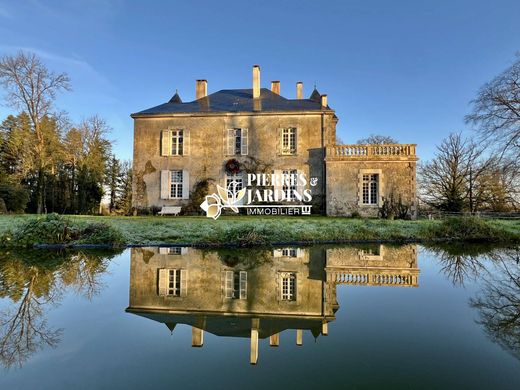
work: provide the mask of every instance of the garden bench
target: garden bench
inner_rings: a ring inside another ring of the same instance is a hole
[[[160,212],[157,213],[160,215],[178,215],[181,211],[181,207],[179,206],[163,206]]]

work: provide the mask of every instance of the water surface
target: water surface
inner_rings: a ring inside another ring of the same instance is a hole
[[[520,389],[520,269],[518,248],[447,247],[431,249],[415,246],[366,245],[356,246],[204,251],[191,248],[134,248],[121,252],[77,251],[25,251],[0,253],[0,388],[30,389],[35,388],[237,388],[312,388],[332,385],[355,388],[474,388]]]

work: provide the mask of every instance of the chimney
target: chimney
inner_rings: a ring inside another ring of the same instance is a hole
[[[271,84],[271,90],[272,92],[277,94],[280,95],[280,81],[272,81]]]
[[[296,85],[296,98],[299,99],[303,99],[303,83],[300,81],[298,81]]]
[[[328,95],[325,94],[321,95],[321,105],[323,108],[327,108],[328,104],[327,96]]]
[[[253,98],[259,98],[260,96],[260,69],[259,65],[254,65],[253,68]]]
[[[196,80],[196,97],[197,101],[199,99],[207,96],[207,80]]]

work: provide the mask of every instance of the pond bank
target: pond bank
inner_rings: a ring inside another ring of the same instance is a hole
[[[473,218],[454,218],[437,221],[422,220],[414,221],[318,217],[280,218],[238,216],[234,217],[222,217],[215,221],[204,217],[124,217],[62,216],[54,214],[41,217],[24,215],[20,216],[0,216],[1,247],[121,247],[155,245],[167,245],[205,247],[246,247],[250,246],[361,243],[408,243],[461,242],[520,243],[520,221],[488,220]]]

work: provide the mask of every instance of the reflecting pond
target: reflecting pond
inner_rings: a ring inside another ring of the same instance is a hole
[[[262,249],[206,250],[175,247],[134,248],[118,252],[96,251],[0,251],[0,388],[183,388],[227,388],[240,385],[249,388],[312,388],[330,385],[357,388],[520,388],[520,248],[444,247],[427,248],[414,245],[395,246],[375,245]]]

